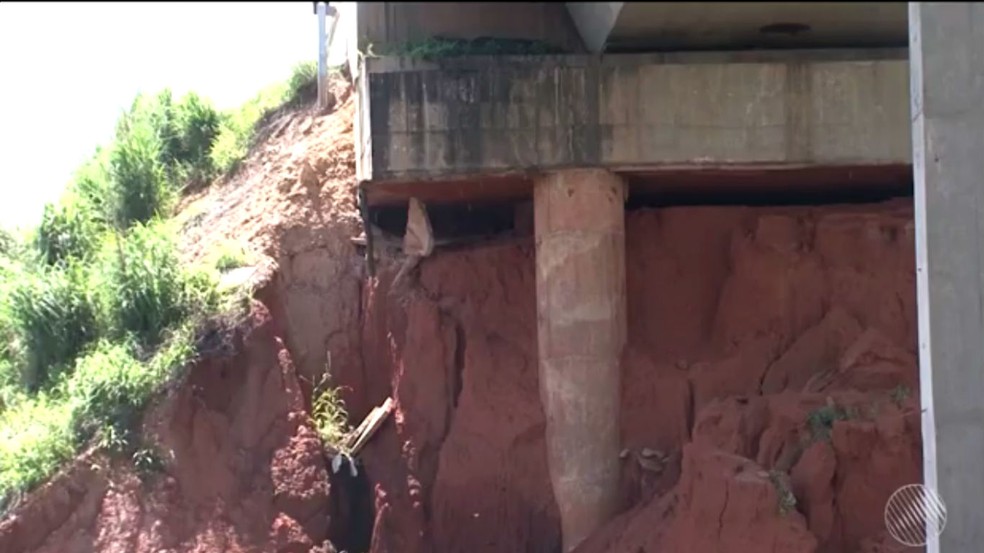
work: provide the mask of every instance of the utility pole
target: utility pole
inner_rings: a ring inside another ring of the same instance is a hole
[[[318,2],[316,7],[318,20],[318,73],[317,77],[318,103],[320,109],[324,109],[326,105],[327,81],[327,47],[326,26],[327,2]]]
[[[317,2],[315,9],[318,19],[318,73],[317,77],[318,91],[318,104],[320,109],[325,109],[329,103],[329,95],[327,87],[328,63],[328,49],[331,44],[338,21],[338,10],[325,2]],[[326,29],[328,16],[332,19],[330,27]]]

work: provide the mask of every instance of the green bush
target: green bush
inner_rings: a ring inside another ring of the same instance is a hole
[[[99,272],[101,280],[99,285],[108,318],[108,325],[118,337],[132,332],[146,347],[153,347],[159,343],[165,331],[200,310],[207,310],[217,302],[214,291],[214,283],[207,273],[190,272],[183,267],[178,257],[172,235],[166,225],[158,223],[153,225],[134,225],[125,236],[113,238],[104,250]]]
[[[72,458],[75,453],[75,447],[72,435],[72,407],[70,403],[56,400],[46,394],[41,394],[34,398],[19,402],[0,413],[0,503],[7,503],[13,494],[25,492],[54,474],[62,464]]]
[[[95,250],[100,230],[97,219],[76,201],[66,201],[57,206],[50,204],[45,206],[41,222],[36,231],[35,244],[43,262],[49,265],[53,265],[64,262],[71,258],[82,260]]]
[[[142,96],[138,97],[130,111],[129,116],[150,126],[160,141],[159,160],[164,167],[171,169],[183,166],[191,166],[200,167],[209,162],[208,154],[219,131],[220,116],[211,103],[192,92],[175,102],[170,90],[166,89],[154,97]]]
[[[17,239],[13,232],[5,228],[0,228],[0,256],[9,257],[14,256],[17,248]]]
[[[182,101],[179,106],[180,143],[181,143],[178,161],[193,168],[205,171],[210,171],[212,167],[210,152],[220,132],[221,120],[220,115],[211,104],[193,93],[189,93]]]
[[[22,353],[18,364],[21,368],[21,380],[26,390],[35,391],[46,385],[60,372],[65,369],[87,344],[98,336],[97,309],[90,292],[84,268],[72,262],[66,268],[25,268],[8,275],[2,295],[2,316],[10,327]]]
[[[63,397],[69,398],[72,408],[72,426],[75,438],[82,443],[98,433],[101,439],[100,445],[114,451],[122,451],[131,443],[130,434],[135,427],[140,412],[158,381],[158,375],[144,367],[131,353],[133,348],[125,343],[102,342],[93,352],[78,361],[70,378],[66,380],[62,392]]]
[[[110,156],[111,174],[110,190],[113,219],[118,228],[126,229],[136,223],[144,223],[154,217],[165,213],[173,197],[172,189],[168,184],[161,159],[162,143],[152,126],[144,119],[125,114],[119,126],[115,144]]]
[[[153,97],[147,96],[140,98],[131,111],[131,116],[146,121],[155,132],[160,142],[159,160],[165,168],[175,167],[180,162],[182,155],[182,131],[180,117],[180,107],[174,102],[172,93],[169,89],[165,89]]]
[[[285,104],[297,106],[296,105],[316,99],[317,89],[317,63],[313,61],[299,63],[293,67],[290,77],[287,84],[287,89],[283,100]]]
[[[11,507],[17,497],[46,479],[88,443],[117,451],[137,451],[131,458],[143,468],[157,466],[145,446],[134,439],[143,409],[159,390],[176,377],[198,351],[207,350],[212,324],[244,305],[242,289],[220,297],[214,270],[188,270],[179,261],[172,227],[163,221],[184,185],[234,168],[246,155],[262,120],[286,103],[303,101],[316,83],[313,63],[296,67],[289,81],[267,88],[235,112],[220,114],[205,100],[191,93],[176,102],[170,91],[138,96],[117,123],[115,139],[80,168],[59,204],[48,206],[30,241],[8,232],[0,232],[0,514]],[[336,439],[346,429],[344,409],[334,391],[326,391],[315,401],[319,429],[328,440]],[[231,249],[220,254],[217,265],[229,267],[247,262],[246,252]]]
[[[134,434],[138,427],[142,411],[158,389],[191,360],[193,353],[193,333],[188,325],[182,325],[173,332],[170,339],[153,358],[143,364],[133,354],[135,345],[125,340],[116,342],[102,341],[76,362],[73,370],[65,375],[52,390],[32,396],[21,396],[5,410],[0,410],[0,510],[15,495],[26,491],[48,478],[82,446],[95,436],[98,445],[115,452],[129,451],[137,445]]]
[[[112,148],[100,148],[96,149],[94,156],[80,167],[68,188],[66,196],[75,199],[78,210],[85,213],[97,228],[104,229],[112,225],[114,221],[113,208],[114,204],[112,195],[114,190],[111,181],[110,171]]]

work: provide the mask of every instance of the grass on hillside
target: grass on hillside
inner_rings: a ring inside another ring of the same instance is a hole
[[[238,111],[228,114],[222,120],[218,134],[212,147],[210,155],[213,166],[221,173],[228,173],[234,171],[248,153],[254,137],[254,130],[263,122],[264,118],[275,112],[282,107],[294,107],[300,102],[314,97],[316,92],[317,65],[313,62],[299,64],[293,69],[291,77],[286,82],[276,84],[266,88],[244,104]]]
[[[91,445],[131,457],[136,464],[151,467],[149,449],[142,447],[135,432],[145,405],[197,356],[196,332],[244,304],[235,292],[219,293],[216,267],[182,267],[176,252],[176,227],[169,221],[177,199],[188,186],[208,184],[214,177],[233,169],[246,155],[258,125],[268,114],[309,97],[315,75],[314,64],[301,64],[287,82],[267,88],[238,110],[222,114],[194,93],[177,100],[166,90],[156,95],[139,95],[119,121],[113,142],[101,148],[80,168],[58,203],[46,207],[39,225],[20,236],[7,230],[0,233],[0,514],[12,507],[14,500],[51,476],[83,448]],[[222,252],[217,265],[226,268],[247,262],[245,254]]]
[[[220,272],[224,272],[254,264],[255,258],[245,244],[235,241],[225,241],[218,244],[214,249],[209,257],[212,266]]]

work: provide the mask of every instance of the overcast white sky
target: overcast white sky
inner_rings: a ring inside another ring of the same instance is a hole
[[[295,62],[317,59],[317,21],[310,2],[244,3],[17,3],[0,2],[0,192],[0,226],[9,227],[36,223],[44,203],[56,199],[78,166],[91,155],[96,146],[110,140],[118,114],[129,105],[137,92],[154,92],[169,86],[178,96],[190,90],[212,99],[219,108],[235,107],[251,97],[263,87],[286,78]]]

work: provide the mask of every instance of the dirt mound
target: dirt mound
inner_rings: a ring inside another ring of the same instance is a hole
[[[205,362],[193,370],[188,382],[151,417],[164,448],[175,451],[163,474],[146,486],[125,466],[95,471],[80,465],[39,492],[0,531],[2,551],[309,551],[331,540],[338,549],[379,553],[557,551],[560,542],[557,509],[549,485],[538,384],[533,240],[516,237],[478,246],[439,250],[421,262],[408,287],[393,288],[399,260],[381,259],[376,278],[367,278],[350,238],[362,231],[356,208],[352,133],[354,98],[340,87],[338,107],[328,115],[306,110],[281,114],[236,176],[187,200],[182,214],[186,256],[197,259],[225,240],[243,240],[269,259],[275,277],[258,297],[269,310],[258,309],[234,356]],[[880,519],[884,502],[895,486],[920,480],[912,206],[905,200],[873,205],[808,207],[685,207],[631,211],[626,220],[629,343],[623,361],[623,513],[582,545],[582,552],[693,551],[870,552],[894,550]],[[341,389],[354,423],[391,395],[396,411],[362,453],[364,481],[333,483],[304,413],[312,382],[327,370]]]
[[[356,193],[354,144],[352,138],[356,99],[341,79],[331,82],[336,104],[328,113],[319,113],[315,107],[285,112],[271,120],[263,133],[268,138],[254,146],[248,158],[233,176],[184,201],[178,220],[182,225],[183,245],[187,259],[202,259],[225,242],[247,244],[252,251],[274,261],[277,295],[269,304],[278,320],[283,321],[287,343],[298,367],[305,390],[310,391],[311,383],[325,372],[360,372],[359,302],[363,263],[349,239],[361,232]]]

